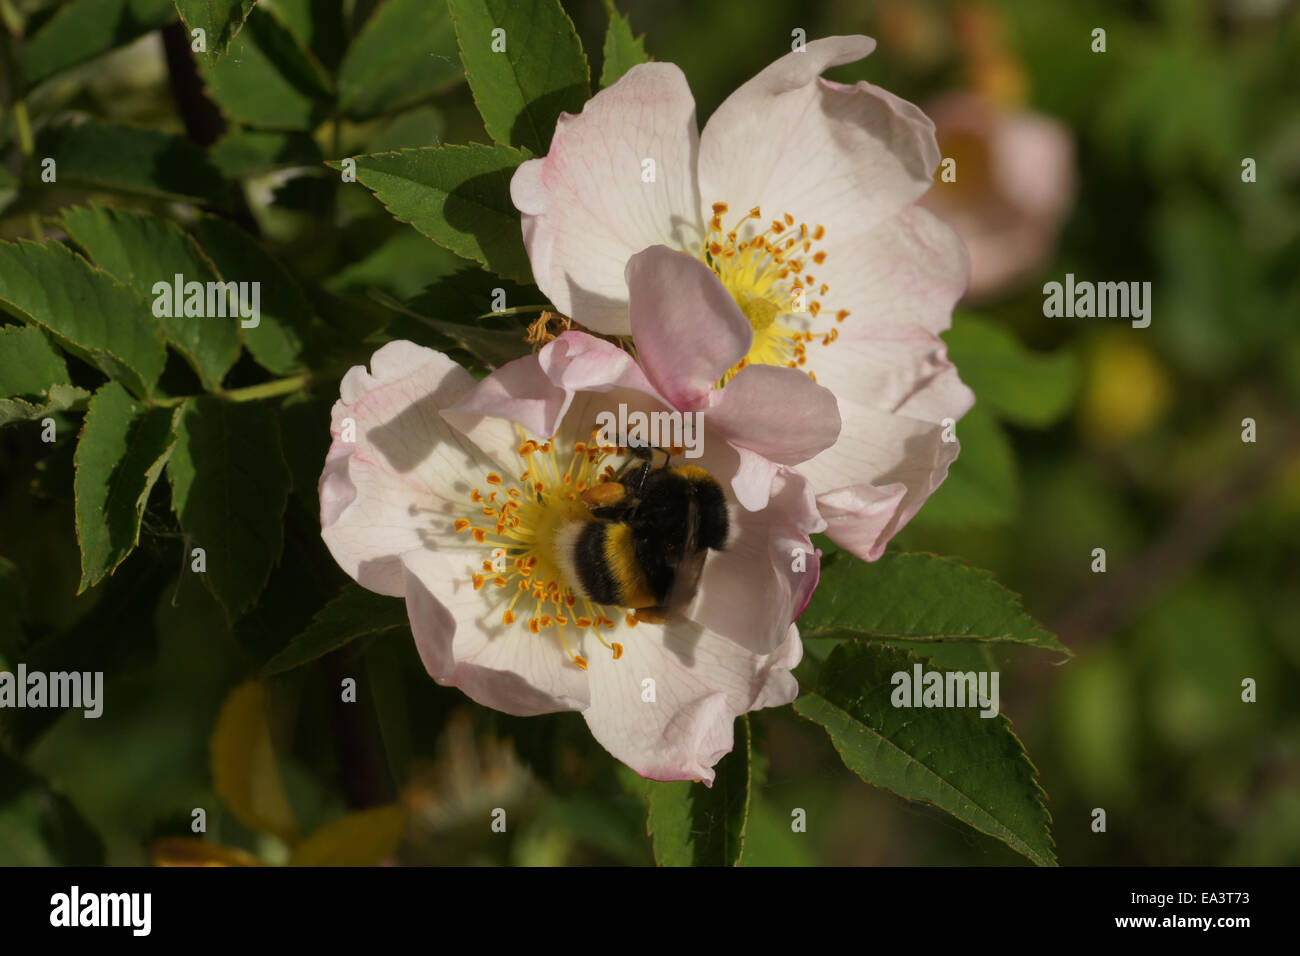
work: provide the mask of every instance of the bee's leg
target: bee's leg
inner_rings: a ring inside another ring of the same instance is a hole
[[[648,447],[632,447],[628,449],[631,457],[621,465],[614,479],[628,485],[623,476],[632,465],[639,459],[642,463],[638,474],[629,487],[634,488],[635,492],[639,493],[651,469],[653,460],[653,449]]]
[[[666,622],[670,613],[669,608],[662,606],[639,608],[634,611],[633,615],[638,622],[653,624],[662,624]]]

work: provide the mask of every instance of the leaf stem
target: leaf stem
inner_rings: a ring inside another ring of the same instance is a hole
[[[288,394],[306,389],[312,378],[310,371],[301,374],[271,381],[263,384],[225,391],[221,394],[228,400],[237,402],[254,400]]]
[[[305,372],[298,375],[274,380],[256,385],[221,391],[216,394],[229,401],[240,402],[251,401],[283,395],[305,390],[314,378],[311,372]],[[183,403],[194,396],[167,396],[154,398],[151,404],[162,407],[173,407]]]

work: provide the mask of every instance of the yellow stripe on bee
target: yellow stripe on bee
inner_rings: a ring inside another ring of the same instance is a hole
[[[605,558],[607,566],[617,585],[619,597],[616,603],[622,606],[634,608],[653,606],[656,602],[645,576],[636,560],[631,526],[623,523],[615,523],[607,526],[604,543]]]
[[[672,472],[677,475],[689,481],[705,481],[711,484],[716,484],[716,480],[709,472],[702,468],[696,466],[686,465],[672,467]]]

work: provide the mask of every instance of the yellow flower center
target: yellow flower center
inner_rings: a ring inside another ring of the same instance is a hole
[[[472,576],[472,585],[501,610],[501,622],[508,626],[518,623],[535,635],[553,629],[574,664],[585,671],[588,661],[570,648],[567,637],[575,636],[580,648],[582,635],[589,631],[619,660],[625,651],[621,643],[606,641],[599,629],[615,629],[617,609],[594,603],[580,593],[566,577],[558,550],[562,545],[561,530],[594,518],[581,493],[594,485],[615,479],[616,471],[605,459],[624,449],[583,442],[574,442],[566,464],[552,441],[540,442],[527,438],[521,428],[520,469],[513,480],[492,471],[485,476],[484,487],[474,487],[468,495],[467,515],[454,520],[454,531],[468,534],[476,544],[483,545],[486,557]],[[628,614],[626,624],[636,626],[636,614]],[[497,599],[492,591],[504,592]]]
[[[753,341],[748,354],[722,377],[721,386],[748,364],[765,364],[792,367],[803,367],[807,361],[807,345],[819,339],[826,346],[838,338],[838,329],[819,335],[787,324],[788,317],[804,314],[815,318],[823,309],[822,299],[830,289],[826,283],[819,284],[809,265],[821,266],[828,254],[817,247],[827,232],[821,224],[811,228],[788,213],[770,222],[762,233],[746,223],[761,220],[761,208],[754,207],[729,230],[724,232],[722,217],[728,210],[727,203],[715,203],[701,258],[718,276],[754,329]],[[836,321],[843,321],[849,314],[847,310],[836,312]]]

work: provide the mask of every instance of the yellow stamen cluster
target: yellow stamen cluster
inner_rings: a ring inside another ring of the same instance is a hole
[[[830,289],[826,283],[819,283],[809,266],[825,263],[827,252],[815,248],[827,234],[824,226],[799,223],[788,213],[770,221],[762,232],[756,231],[762,217],[761,207],[754,206],[728,230],[724,230],[722,218],[728,211],[727,203],[714,203],[702,258],[715,271],[755,330],[750,352],[722,378],[722,385],[748,364],[764,364],[800,367],[807,363],[807,344],[818,341],[828,346],[837,335],[816,335],[794,329],[777,320],[792,313],[806,313],[815,318],[823,309],[822,299]],[[849,314],[846,309],[836,313],[836,321],[843,321]]]
[[[566,652],[578,668],[587,670],[588,660],[571,649],[565,634],[571,627],[579,638],[588,630],[618,659],[623,656],[623,645],[606,641],[599,629],[614,629],[617,625],[609,610],[578,594],[565,578],[555,552],[557,531],[572,522],[591,520],[591,511],[580,495],[592,485],[613,479],[617,473],[605,460],[622,449],[577,441],[563,470],[553,442],[528,439],[521,430],[517,452],[523,467],[514,481],[492,471],[485,476],[486,489],[475,487],[468,496],[472,518],[456,518],[452,527],[488,549],[489,556],[472,575],[473,589],[498,588],[509,593],[500,620],[508,626],[518,622],[534,635],[553,628]]]

